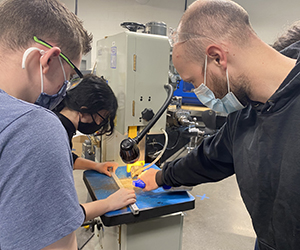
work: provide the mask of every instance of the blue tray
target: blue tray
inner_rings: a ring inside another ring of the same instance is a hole
[[[193,209],[195,200],[193,196],[186,191],[176,192],[167,192],[162,187],[152,191],[146,192],[139,188],[134,188],[137,198],[136,204],[140,211],[138,215],[133,215],[129,207],[125,207],[119,210],[109,212],[101,216],[102,221],[105,226],[110,226],[133,223],[168,214]],[[118,190],[118,186],[113,179],[103,174],[90,170],[86,170],[83,175],[83,178],[89,192],[93,200],[105,199],[106,198],[117,190]],[[125,166],[117,167],[116,174],[120,180],[128,178]],[[152,168],[160,169],[155,164]]]

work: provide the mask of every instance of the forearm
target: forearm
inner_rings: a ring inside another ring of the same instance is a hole
[[[202,183],[213,182],[219,181],[235,173],[234,171],[231,154],[226,146],[219,143],[219,140],[213,140],[217,137],[210,137],[202,142],[199,146],[183,158],[165,164],[162,170],[162,173],[157,174],[156,181],[158,185],[164,184],[169,186],[173,186],[175,187],[183,185],[188,186],[192,186],[197,185]]]
[[[136,202],[136,196],[134,190],[122,188],[115,192],[105,199],[101,200],[99,200],[89,203],[81,204],[85,211],[86,216],[86,220],[90,220],[98,216],[100,216],[110,211],[116,210],[124,207],[128,205],[128,204],[132,204]]]
[[[108,203],[105,198],[104,200],[99,200],[83,204],[80,204],[84,207],[86,215],[85,221],[91,220],[106,213],[111,210]]]
[[[96,162],[86,159],[79,157],[78,157],[74,163],[74,169],[89,170],[95,170],[96,168]]]
[[[74,169],[89,170],[93,170],[106,175],[109,176],[111,176],[110,170],[111,171],[115,172],[116,168],[117,170],[118,164],[115,162],[107,162],[97,163],[93,161],[87,159],[81,158],[77,158],[75,162],[74,163]]]

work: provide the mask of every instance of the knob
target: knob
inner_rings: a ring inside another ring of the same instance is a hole
[[[153,118],[154,114],[153,110],[149,108],[150,109],[146,108],[142,111],[141,115],[142,113],[142,119],[146,120],[144,121],[149,121]]]

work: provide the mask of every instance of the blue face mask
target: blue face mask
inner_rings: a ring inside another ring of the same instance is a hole
[[[69,82],[67,81],[66,80],[63,84],[63,85],[57,94],[51,95],[45,94],[47,93],[41,92],[41,93],[35,103],[35,104],[51,110],[52,110],[65,98],[68,85]]]
[[[40,64],[41,84],[41,92],[35,103],[36,104],[43,107],[51,110],[55,108],[64,98],[69,84],[69,82],[66,78],[66,77],[63,65],[60,57],[58,57],[59,61],[61,65],[65,80],[60,90],[56,94],[52,95],[46,94],[48,93],[43,92],[44,82],[43,83],[42,65]],[[43,55],[44,51],[40,49],[35,47],[31,47],[24,52],[22,63],[22,67],[24,70],[25,66],[25,62],[27,57],[32,51],[36,50],[40,51],[41,55]]]
[[[228,93],[221,99],[216,98],[214,94],[206,85],[206,81],[207,61],[207,55],[205,59],[204,79],[204,83],[201,84],[198,88],[194,89],[195,94],[202,104],[215,111],[221,113],[228,114],[233,112],[244,108],[244,107],[238,100],[234,94],[230,91],[229,84],[228,69],[226,69],[227,84],[228,88]]]

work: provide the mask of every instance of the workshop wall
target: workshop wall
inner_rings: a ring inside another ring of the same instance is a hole
[[[120,23],[127,21],[146,23],[150,21],[163,21],[170,27],[176,28],[185,8],[185,4],[189,5],[195,0],[108,0],[78,0],[77,10],[77,14],[84,22],[85,27],[94,34],[93,49],[91,56],[91,65],[94,64],[96,56],[96,41],[108,35],[113,35],[124,31],[124,28],[120,27]],[[299,19],[298,0],[275,1],[273,0],[234,0],[239,4],[245,8],[249,13],[251,22],[258,35],[267,43],[272,44],[285,27],[289,26],[293,22]],[[71,10],[75,11],[75,0],[62,0]]]
[[[94,38],[92,56],[92,67],[96,58],[96,42],[106,36],[117,34],[126,30],[120,26],[121,23],[127,21],[139,22],[144,24],[151,21],[159,21],[164,22],[171,27],[176,28],[185,8],[185,1],[181,0],[108,0],[78,0],[77,10],[77,15],[84,21],[84,25],[89,31],[93,33]],[[61,0],[67,5],[70,10],[75,11],[75,0]],[[194,1],[190,0],[186,2],[189,4]]]
[[[97,41],[108,35],[113,35],[124,31],[124,28],[120,27],[120,23],[127,21],[146,23],[150,21],[161,21],[166,23],[170,27],[177,27],[179,21],[185,9],[185,5],[189,6],[195,0],[77,0],[77,14],[84,22],[85,27],[94,34],[93,48],[91,55],[91,67],[94,63],[96,58],[96,41]],[[299,0],[287,0],[283,1],[265,0],[234,0],[239,4],[245,8],[249,14],[251,22],[255,30],[262,40],[270,44],[272,44],[283,29],[287,27],[297,20],[300,20],[299,13]],[[61,0],[71,10],[75,12],[75,4],[76,0]]]
[[[242,6],[248,12],[250,17],[250,21],[254,29],[260,38],[267,43],[273,44],[277,37],[282,34],[282,31],[290,26],[294,21],[300,20],[299,11],[299,0],[287,0],[283,1],[265,0],[233,0]]]

